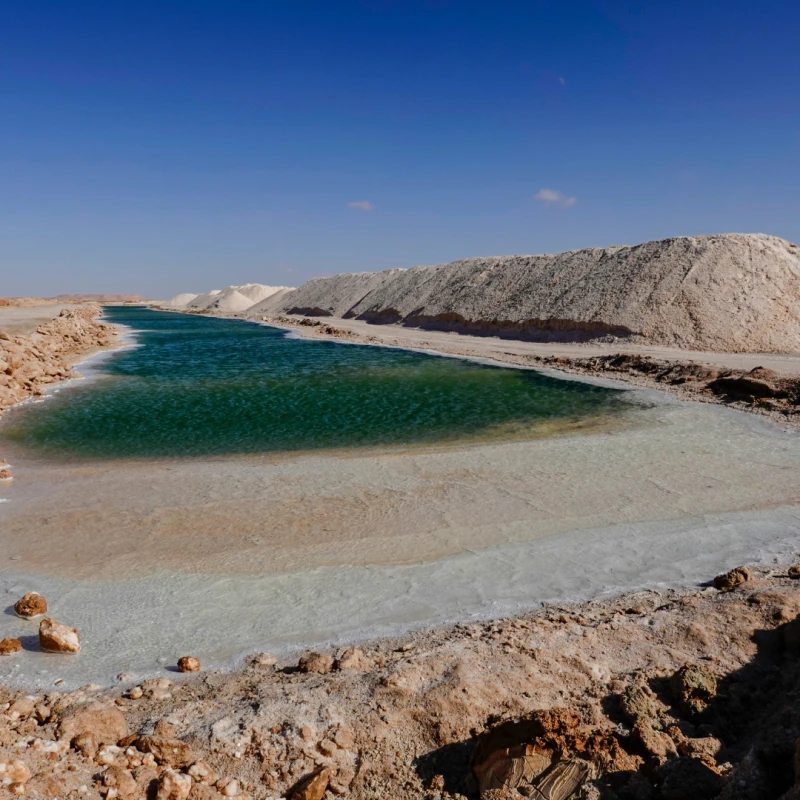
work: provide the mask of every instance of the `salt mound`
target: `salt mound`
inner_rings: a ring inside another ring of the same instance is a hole
[[[276,312],[363,319],[369,321],[542,341],[582,341],[610,337],[690,349],[742,352],[800,352],[800,250],[786,240],[761,234],[726,234],[697,237],[682,237],[629,246],[581,250],[552,255],[475,258],[440,265],[374,273],[346,274],[310,280],[269,309]]]
[[[222,291],[208,307],[209,310],[213,309],[224,311],[243,311],[247,309],[252,305],[252,301],[247,297],[235,289]]]
[[[212,305],[220,294],[222,294],[222,290],[214,290],[202,294],[196,295],[194,299],[187,303],[185,307],[192,310],[206,310]]]
[[[173,308],[181,308],[185,307],[199,295],[192,293],[181,293],[167,301],[167,305]]]
[[[174,307],[180,307],[192,310],[216,310],[236,312],[246,311],[255,305],[263,303],[273,297],[286,292],[288,287],[278,287],[255,283],[250,283],[239,286],[233,285],[221,290],[216,289],[199,295],[187,294],[181,294],[172,299],[169,304]],[[180,300],[182,305],[177,305]]]
[[[255,283],[251,283],[240,286],[232,287],[251,301],[251,305],[258,303],[273,295],[285,287],[276,287]]]
[[[272,294],[251,306],[248,310],[248,316],[252,314],[261,314],[270,313],[279,307],[286,296],[296,290],[291,287],[275,287],[276,291]]]

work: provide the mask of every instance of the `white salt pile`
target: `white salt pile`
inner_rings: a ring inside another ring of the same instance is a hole
[[[267,285],[255,283],[249,283],[239,286],[233,285],[221,290],[217,289],[202,294],[182,293],[177,295],[167,302],[167,306],[176,310],[185,309],[194,311],[215,310],[234,312],[247,311],[280,294],[282,296],[289,291],[288,287]]]

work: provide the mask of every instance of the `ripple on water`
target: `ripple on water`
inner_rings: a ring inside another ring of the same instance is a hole
[[[53,457],[128,458],[176,457],[290,451],[382,445],[408,445],[547,436],[617,423],[632,403],[623,391],[549,377],[534,371],[504,368],[403,350],[304,340],[287,336],[283,330],[239,321],[114,306],[106,308],[107,319],[133,328],[141,346],[121,351],[95,367],[107,380],[87,382],[62,391],[51,403],[19,409],[9,416],[3,436]]]

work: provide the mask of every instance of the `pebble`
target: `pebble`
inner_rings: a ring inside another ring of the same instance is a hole
[[[22,645],[19,639],[12,638],[5,638],[0,641],[0,656],[4,656],[16,654],[22,650]]]
[[[14,610],[17,615],[22,618],[29,619],[42,616],[47,613],[48,607],[46,599],[37,592],[31,592],[26,594],[17,601],[14,606]]]
[[[182,673],[199,671],[201,667],[201,663],[196,657],[190,656],[183,656],[178,660],[177,665],[178,668]]]

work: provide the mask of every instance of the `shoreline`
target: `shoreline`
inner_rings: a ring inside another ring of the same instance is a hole
[[[763,698],[800,687],[798,667],[785,665],[786,654],[796,651],[800,585],[784,569],[800,559],[800,511],[774,506],[749,514],[690,513],[683,523],[668,521],[637,539],[633,525],[620,525],[615,539],[593,528],[429,560],[415,583],[406,578],[421,567],[328,567],[277,574],[273,590],[256,590],[246,573],[197,574],[195,594],[170,594],[180,581],[174,571],[151,576],[164,593],[148,595],[135,580],[124,581],[110,554],[96,553],[96,566],[115,575],[103,584],[89,579],[81,586],[14,573],[0,578],[8,602],[35,584],[64,618],[87,634],[81,656],[46,656],[34,681],[20,673],[19,689],[0,688],[0,764],[14,765],[32,796],[99,798],[129,778],[143,797],[178,771],[192,782],[192,800],[237,796],[242,800],[309,800],[295,787],[306,777],[325,782],[331,795],[363,800],[481,800],[474,752],[490,742],[498,720],[528,719],[538,733],[531,739],[519,732],[515,744],[533,743],[553,770],[578,758],[590,775],[580,797],[662,797],[662,787],[678,787],[688,797],[708,797],[758,780],[747,768],[765,741],[789,747],[800,733]],[[376,604],[369,606],[371,628],[286,646],[279,643],[277,621],[285,620],[289,634],[299,625],[292,613],[300,597],[312,598],[306,612],[320,630],[331,631],[334,619],[356,620],[368,576],[389,596],[420,597],[419,611],[428,616],[416,626],[406,619],[404,634],[375,622]],[[277,658],[255,656],[254,646],[220,664],[202,654],[214,630],[233,627],[243,609],[223,602],[233,594],[235,577]],[[85,660],[96,659],[138,634],[165,655],[148,670],[126,669],[115,687],[80,686],[95,677]],[[236,473],[224,458],[209,464],[207,491],[232,486],[262,461],[271,484],[286,466],[244,456]],[[740,419],[735,426],[745,452],[762,436],[790,451],[795,438],[759,415]],[[707,708],[699,713],[682,705],[678,675],[690,668],[709,682]],[[96,623],[116,606],[165,609],[161,625],[125,615],[101,638]],[[343,469],[341,459],[304,454],[290,462],[286,480],[292,482],[314,465],[330,463],[320,474],[325,481]],[[144,498],[125,471],[119,490],[107,483],[101,465],[92,465],[83,479],[98,493],[116,497],[121,489]],[[730,592],[708,586],[716,570],[750,563],[749,577]],[[170,469],[179,485],[192,486],[191,472],[178,461],[143,484],[170,494]],[[501,592],[481,613],[465,602],[465,587],[483,600],[500,586],[527,591],[527,607]],[[679,427],[695,413],[671,393],[658,392],[665,414]],[[396,455],[436,474],[450,454]],[[201,655],[202,672],[179,677],[171,663],[186,654]],[[532,605],[532,592],[572,569],[572,593],[563,584]],[[105,749],[77,747],[72,737],[88,729],[109,737]],[[505,460],[528,443],[477,446],[482,456]],[[794,469],[762,441],[775,478]],[[36,623],[13,622],[30,650]],[[706,408],[697,419],[726,421],[740,416]],[[441,613],[449,600],[457,614],[431,621],[430,608]],[[687,501],[669,486],[663,502],[682,505]],[[747,688],[746,700],[731,701],[729,686]],[[47,670],[75,673],[57,685]],[[741,732],[729,719],[744,714],[749,724]],[[169,617],[178,618],[180,637],[166,627]],[[59,465],[44,465],[42,474],[62,475]],[[585,488],[577,491],[585,504],[594,502]],[[209,605],[217,611],[217,621],[201,613]],[[485,565],[473,575],[467,567],[482,559]],[[221,594],[209,590],[209,579],[220,583]],[[320,652],[301,654],[310,641]],[[763,651],[764,636],[777,643]],[[631,463],[631,481],[642,472]],[[654,455],[666,457],[654,439]],[[250,551],[241,555],[252,569]],[[677,568],[683,580],[669,580]]]
[[[198,312],[176,310],[171,312],[249,321],[283,328],[306,338],[400,348],[441,355],[490,361],[500,365],[552,371],[557,374],[589,377],[658,390],[682,400],[723,405],[756,414],[795,429],[800,425],[800,354],[737,354],[704,353],[641,345],[545,344],[403,327],[396,325],[376,325],[354,320],[289,316],[250,318],[234,312]],[[155,310],[172,311],[157,306]]]
[[[39,324],[33,332],[17,335],[0,332],[0,379],[0,419],[9,408],[44,395],[72,380],[83,377],[75,370],[78,366],[101,354],[114,351],[119,347],[117,326],[102,321],[102,307],[94,302],[83,305],[64,308],[47,322]],[[33,306],[19,311],[37,312],[40,308]]]
[[[743,787],[758,779],[747,766],[762,746],[793,746],[796,718],[789,719],[767,699],[797,687],[796,635],[800,590],[782,565],[749,569],[745,580],[727,592],[704,584],[692,589],[644,589],[582,603],[556,602],[534,611],[485,621],[471,620],[399,637],[388,637],[276,659],[268,654],[249,656],[234,672],[166,673],[163,678],[142,681],[126,674],[112,690],[89,685],[69,692],[57,687],[27,694],[0,688],[0,761],[16,759],[26,765],[30,792],[56,785],[61,798],[86,785],[80,796],[97,797],[121,771],[145,794],[163,781],[170,768],[191,775],[203,798],[231,796],[222,790],[235,779],[238,797],[256,800],[305,799],[291,787],[322,770],[331,793],[360,800],[453,800],[491,797],[478,791],[481,774],[473,753],[490,742],[499,722],[517,720],[536,721],[533,734],[520,727],[511,743],[533,742],[549,756],[541,769],[573,759],[588,765],[588,791],[626,788],[660,798],[658,787],[675,780],[688,797],[714,797],[726,786]],[[688,670],[705,682],[699,711],[683,702],[679,677]],[[71,745],[73,735],[87,729],[103,737],[91,749]],[[173,761],[167,752],[150,747],[159,737],[185,760]],[[747,726],[734,724],[745,713]],[[767,651],[757,643],[775,642]]]
[[[786,552],[785,538],[800,534],[795,512],[796,434],[782,432],[766,420],[720,408],[696,408],[653,389],[625,388],[646,398],[631,425],[620,431],[431,448],[390,448],[186,459],[60,462],[14,454],[27,479],[15,488],[13,507],[5,506],[6,546],[16,561],[0,572],[9,598],[16,584],[61,596],[58,613],[92,634],[92,664],[55,677],[104,683],[120,668],[102,654],[114,652],[124,597],[138,597],[148,607],[192,608],[209,633],[199,655],[209,663],[230,667],[262,641],[282,652],[330,641],[354,643],[374,635],[455,623],[461,615],[521,612],[559,597],[587,599],[649,585],[687,586],[701,574],[756,557],[754,540],[769,559]],[[183,628],[176,618],[156,637],[144,629],[129,636],[130,653],[139,653],[126,669],[155,676],[174,645],[189,646],[196,622]],[[290,587],[292,616],[264,625],[247,617],[249,605],[236,606],[245,597],[258,598],[262,608],[277,608],[282,585]],[[22,684],[37,670],[36,657],[25,656],[7,679]],[[555,582],[541,565],[543,554],[553,552],[568,560],[569,569],[553,567]],[[342,592],[372,597],[373,611],[349,607]],[[709,531],[716,525],[733,525],[707,555]],[[318,625],[312,597],[325,600],[332,616]],[[507,589],[507,563],[526,567]],[[92,617],[99,605],[108,610],[109,620],[98,628]],[[384,585],[411,599],[387,603]],[[432,587],[451,586],[452,598],[438,601]],[[752,461],[758,463],[767,486],[752,482]],[[687,566],[671,563],[669,547],[680,549]],[[224,587],[237,580],[231,597],[207,585]],[[58,543],[68,536],[70,553],[59,554]],[[606,378],[579,377],[569,379],[605,382]],[[145,536],[140,531],[142,518],[149,520]],[[588,549],[593,558],[571,557]],[[36,680],[48,681],[49,667]]]

